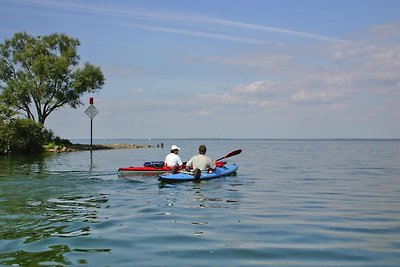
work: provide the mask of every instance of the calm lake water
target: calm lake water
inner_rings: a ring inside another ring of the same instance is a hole
[[[0,265],[27,266],[290,266],[400,266],[400,140],[394,140],[143,140],[122,140],[126,143],[143,144],[164,142],[164,148],[150,148],[130,150],[112,150],[79,152],[0,158]],[[197,183],[160,184],[155,177],[118,177],[117,169],[123,166],[140,165],[149,160],[163,160],[172,144],[180,146],[182,159],[186,161],[195,153],[200,143],[207,144],[209,157],[219,158],[236,149],[244,149],[241,154],[227,160],[239,165],[238,175]],[[104,143],[116,143],[116,140],[103,140]]]

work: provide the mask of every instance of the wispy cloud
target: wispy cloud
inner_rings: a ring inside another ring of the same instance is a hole
[[[302,37],[319,40],[321,41],[332,42],[347,42],[347,40],[336,38],[320,35],[309,33],[299,31],[295,31],[287,29],[280,28],[254,24],[246,23],[235,21],[212,18],[206,17],[205,16],[206,20],[204,21],[208,21],[216,24],[233,26],[236,27],[249,29],[263,31],[268,32],[281,33],[279,34],[292,35]]]
[[[130,26],[132,27],[152,31],[159,31],[208,38],[223,40],[227,41],[260,44],[264,43],[268,41],[268,36],[263,36],[259,38],[251,38],[243,36],[235,36],[222,33],[216,33],[214,30],[215,26],[225,27],[229,27],[237,29],[244,29],[261,32],[280,34],[284,36],[298,37],[325,42],[330,42],[339,43],[346,42],[346,40],[338,38],[310,33],[281,28],[249,23],[238,21],[200,15],[176,12],[168,12],[160,10],[137,8],[124,9],[123,7],[114,7],[95,5],[87,5],[75,2],[71,2],[39,0],[22,0],[17,3],[25,3],[29,5],[38,6],[45,8],[64,10],[93,14],[101,14],[106,16],[115,17],[131,22],[133,20],[150,20],[162,22],[172,22],[170,23],[185,22],[179,25],[180,28],[162,27],[151,25],[139,25],[136,23]],[[208,32],[205,32],[185,29],[189,22],[198,25],[212,25]]]
[[[265,44],[266,42],[265,40],[236,36],[229,35],[216,33],[212,33],[196,31],[186,30],[173,28],[159,27],[140,25],[129,25],[129,27],[134,28],[152,31],[165,32],[187,35],[202,37],[221,40],[237,42],[253,44]]]
[[[302,102],[328,102],[331,100],[342,96],[343,95],[337,92],[327,92],[319,91],[315,92],[302,90],[298,92],[297,92],[291,96],[291,100],[297,103]]]

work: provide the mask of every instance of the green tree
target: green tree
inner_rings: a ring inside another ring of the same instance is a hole
[[[10,126],[11,123],[15,114],[10,108],[5,105],[1,103],[1,97],[0,99],[0,155],[9,153],[11,150],[11,141],[13,133],[13,132]]]
[[[14,115],[16,115],[16,113],[11,109],[7,106],[1,103],[1,97],[0,100],[0,123],[6,123],[11,121]]]
[[[42,124],[33,121],[33,120],[24,118],[26,119],[12,119],[8,122],[0,120],[0,155],[5,154],[31,153],[35,153],[43,151],[43,145],[50,140],[53,139],[53,133],[45,128]]]
[[[46,119],[52,112],[65,105],[75,108],[83,104],[79,98],[86,93],[92,93],[100,90],[104,82],[104,77],[99,67],[86,63],[83,66],[79,65],[79,57],[77,53],[77,48],[80,44],[79,40],[69,37],[64,34],[53,34],[46,36],[32,36],[26,33],[18,33],[11,39],[7,39],[0,46],[0,92],[3,103],[24,114],[28,118],[38,122],[44,125]]]
[[[43,144],[51,138],[52,133],[47,130],[42,124],[35,122],[29,119],[18,119],[11,122],[11,128],[13,133],[11,143],[11,153],[32,153],[39,152],[43,151]]]

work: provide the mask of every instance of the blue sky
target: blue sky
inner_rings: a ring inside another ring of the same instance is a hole
[[[0,42],[10,38],[17,32],[25,31],[33,35],[44,35],[56,32],[64,33],[81,41],[79,52],[82,63],[88,62],[101,67],[107,82],[99,93],[83,96],[82,101],[86,104],[76,110],[66,107],[54,112],[45,125],[63,138],[88,138],[90,121],[84,111],[89,106],[89,97],[94,97],[95,105],[100,112],[93,120],[95,138],[372,138],[400,138],[400,1],[380,0],[375,1],[361,0],[310,1],[284,0],[195,0],[95,1],[0,0]]]

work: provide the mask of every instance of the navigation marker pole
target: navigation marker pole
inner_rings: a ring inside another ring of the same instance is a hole
[[[93,119],[99,112],[95,106],[93,104],[94,102],[93,97],[90,97],[90,101],[89,102],[90,106],[85,110],[85,112],[90,118],[91,119],[90,124],[90,147],[92,153],[92,147],[93,141],[92,143],[93,135]]]

